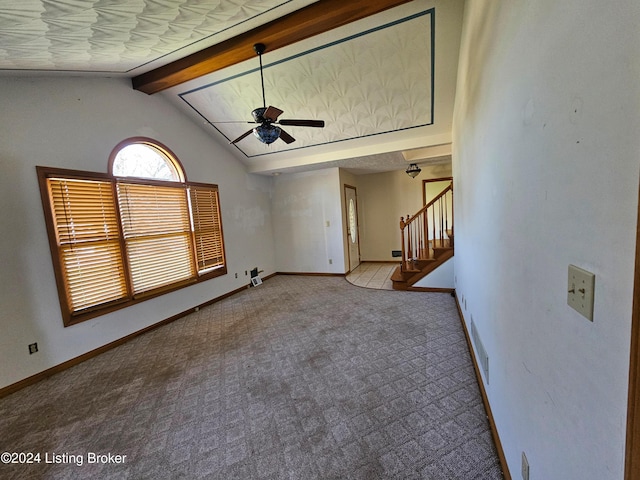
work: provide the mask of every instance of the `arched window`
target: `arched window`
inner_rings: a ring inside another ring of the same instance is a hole
[[[135,137],[124,141],[117,145],[112,152],[110,159],[110,172],[117,177],[131,177],[181,182],[186,180],[182,166],[175,155],[165,146],[160,143],[144,137]]]
[[[38,171],[52,252],[57,252],[53,259],[65,325],[70,325],[181,287],[227,273],[217,185],[187,182],[181,163],[167,147],[151,139],[136,137],[118,143],[109,156],[109,175],[38,167]]]

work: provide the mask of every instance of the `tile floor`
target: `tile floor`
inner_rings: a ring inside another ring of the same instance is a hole
[[[367,262],[363,262],[346,276],[347,281],[355,285],[368,288],[391,290],[393,289],[392,282],[390,278],[399,263],[389,263]]]

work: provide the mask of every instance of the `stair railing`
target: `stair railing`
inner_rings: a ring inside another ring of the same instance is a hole
[[[444,190],[412,216],[401,217],[400,222],[402,253],[401,271],[405,272],[418,269],[417,264],[420,260],[433,259],[433,247],[453,246],[453,183],[451,182]]]

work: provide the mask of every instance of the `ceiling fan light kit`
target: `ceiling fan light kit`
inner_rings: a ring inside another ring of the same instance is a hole
[[[254,128],[253,131],[254,135],[263,143],[268,145],[272,143],[280,137],[282,130],[277,126],[272,125],[266,122]]]
[[[284,125],[322,128],[325,124],[323,120],[314,120],[284,119],[278,122],[278,118],[284,111],[272,106],[266,107],[263,70],[262,59],[262,55],[267,48],[263,43],[258,43],[254,45],[254,51],[258,54],[260,62],[260,71],[263,103],[263,107],[256,108],[252,112],[253,122],[246,122],[259,124],[258,126],[244,133],[240,136],[229,143],[235,144],[245,138],[252,132],[258,140],[268,145],[274,142],[279,138],[288,144],[293,143],[296,139],[275,124]]]

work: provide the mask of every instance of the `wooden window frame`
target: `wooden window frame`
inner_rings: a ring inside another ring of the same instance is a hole
[[[113,175],[114,165],[119,152],[126,147],[133,144],[139,144],[144,145],[156,151],[160,154],[164,156],[167,161],[171,163],[179,178],[179,182],[187,182],[187,178],[186,173],[178,157],[165,145],[148,137],[139,136],[128,138],[118,143],[113,149],[109,157],[107,171],[114,177],[118,176]],[[125,177],[128,178],[151,182],[155,179],[136,177]]]
[[[167,185],[183,188],[185,192],[185,200],[189,195],[189,187],[194,186],[205,186],[214,190],[219,193],[218,186],[214,184],[192,183],[187,181],[179,182],[173,182],[143,179],[133,179],[129,177],[116,177],[110,174],[37,166],[38,179],[46,226],[63,321],[65,327],[73,325],[147,300],[194,284],[227,274],[223,229],[221,216],[219,215],[220,232],[224,264],[219,267],[199,273],[197,267],[193,277],[186,280],[171,284],[137,295],[133,294],[130,270],[126,253],[125,241],[122,231],[122,221],[116,192],[118,183],[135,183],[147,185]],[[116,195],[116,207],[118,218],[120,240],[127,287],[127,295],[124,299],[94,306],[85,310],[73,311],[67,298],[66,287],[66,281],[62,264],[54,221],[54,213],[50,198],[48,183],[48,178],[91,181],[103,181],[110,182]],[[191,233],[191,241],[195,248],[195,238],[192,224]],[[186,199],[190,213],[191,209],[190,203]],[[218,200],[218,211],[220,205]],[[197,262],[194,257],[192,261]]]

